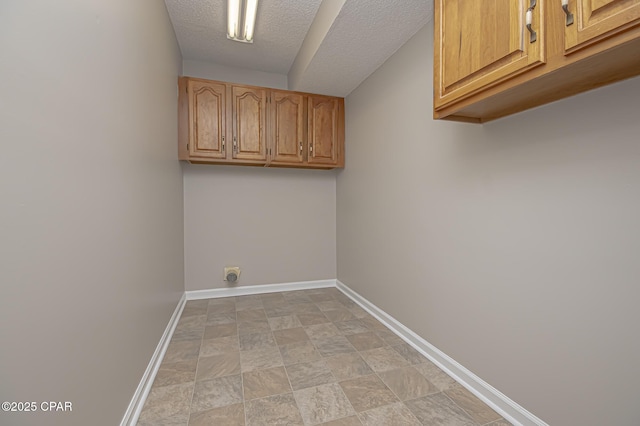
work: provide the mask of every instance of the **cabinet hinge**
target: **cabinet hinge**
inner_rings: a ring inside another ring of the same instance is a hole
[[[187,142],[186,147],[188,151],[189,149],[189,145]]]

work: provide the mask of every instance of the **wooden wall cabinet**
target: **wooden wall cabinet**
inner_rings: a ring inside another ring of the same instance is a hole
[[[565,8],[562,0],[495,0],[489,1],[467,0],[435,0],[434,75],[434,118],[473,122],[485,122],[576,94],[597,87],[640,74],[640,0],[569,0]]]
[[[339,98],[198,79],[183,76],[179,81],[179,159],[199,163],[330,169],[344,166],[344,100]]]

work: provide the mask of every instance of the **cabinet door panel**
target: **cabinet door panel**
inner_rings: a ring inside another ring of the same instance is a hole
[[[435,38],[436,60],[434,64],[435,90],[436,107],[461,99],[503,80],[544,62],[544,43],[543,0],[537,0],[532,12],[532,27],[537,34],[536,42],[530,42],[529,32],[525,25],[525,15],[531,0],[436,0],[436,34]]]
[[[343,129],[340,122],[341,112],[341,105],[339,100],[335,98],[316,96],[309,96],[308,105],[308,142],[309,146],[308,159],[308,163],[313,164],[330,164],[335,165],[339,163],[340,150]]]
[[[569,9],[574,15],[574,24],[565,27],[565,52],[569,54],[592,44],[604,38],[640,25],[640,0],[570,0]]]
[[[272,91],[270,106],[272,111],[271,124],[271,138],[273,150],[272,162],[303,163],[303,158],[304,124],[304,97],[300,94],[284,92]]]
[[[266,161],[266,140],[265,136],[266,110],[266,90],[236,86],[232,86],[233,133],[233,158],[240,160],[251,160]]]
[[[189,151],[191,156],[221,159],[226,158],[225,145],[225,114],[226,88],[225,84],[208,83],[200,81],[189,81],[188,88],[190,110],[193,115],[190,120],[190,132]]]

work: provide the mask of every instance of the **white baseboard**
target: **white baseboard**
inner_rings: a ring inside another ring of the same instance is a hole
[[[158,344],[154,353],[138,386],[121,422],[119,426],[134,426],[137,422],[147,397],[149,393],[176,326],[184,308],[186,301],[186,295],[183,294]]]
[[[393,332],[435,364],[506,419],[516,426],[548,426],[546,423],[519,405],[453,359],[428,342],[388,314],[338,280],[336,280],[336,287],[355,302],[381,322]]]
[[[225,288],[210,289],[204,290],[186,291],[186,296],[187,300],[192,300],[250,295],[289,291],[312,289],[321,288],[336,287],[336,279],[329,280],[324,280],[284,283],[247,286],[241,286]]]
[[[122,420],[120,426],[134,426],[137,421],[181,314],[187,300],[193,300],[248,295],[311,289],[336,287],[351,299],[381,322],[393,332],[426,357],[515,426],[548,426],[545,422],[535,416],[470,371],[359,294],[338,280],[324,280],[248,286],[192,291],[186,291],[177,306]]]

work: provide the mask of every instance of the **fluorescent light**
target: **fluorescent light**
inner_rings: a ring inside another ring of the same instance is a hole
[[[240,0],[228,0],[228,26],[227,33],[228,37],[234,39],[238,37],[239,33],[239,29],[240,7]]]
[[[228,21],[227,38],[237,41],[252,43],[254,34],[258,3],[258,0],[228,0],[227,4],[228,10]],[[243,17],[242,26],[240,21],[241,17]]]
[[[244,39],[250,43],[253,39],[257,10],[257,6],[258,0],[245,0],[246,2],[245,12],[244,29]]]

